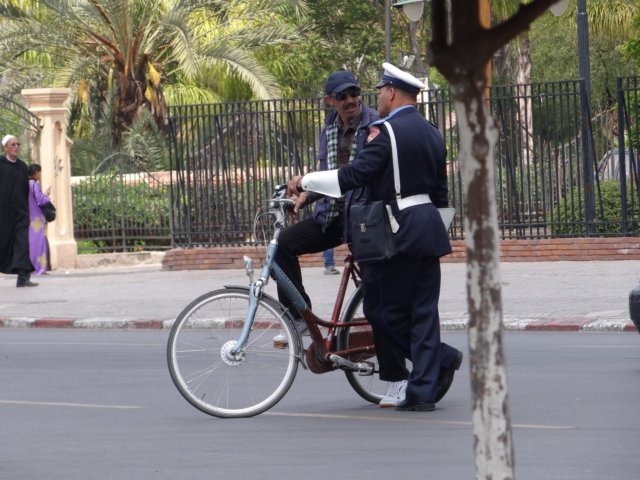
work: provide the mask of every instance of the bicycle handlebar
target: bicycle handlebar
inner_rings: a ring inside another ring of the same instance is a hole
[[[295,206],[295,201],[286,197],[287,184],[282,184],[276,186],[272,195],[271,202],[270,204],[271,208],[276,208],[281,209],[283,213],[288,212],[293,210]]]

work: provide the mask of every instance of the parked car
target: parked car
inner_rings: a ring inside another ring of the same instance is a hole
[[[637,329],[640,334],[640,285],[639,285],[631,290],[629,294],[629,311],[630,317]]]

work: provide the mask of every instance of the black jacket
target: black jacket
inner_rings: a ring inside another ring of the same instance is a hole
[[[9,274],[33,270],[29,256],[29,245],[28,232],[30,220],[28,198],[29,192],[28,169],[25,163],[19,159],[15,162],[11,162],[4,156],[0,156],[0,272]]]

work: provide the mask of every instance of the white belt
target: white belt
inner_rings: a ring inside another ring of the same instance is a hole
[[[432,203],[430,198],[428,194],[419,194],[408,197],[397,199],[396,200],[397,207],[399,211],[401,211],[407,208],[418,205]]]

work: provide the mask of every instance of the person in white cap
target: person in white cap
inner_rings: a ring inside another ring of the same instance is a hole
[[[378,335],[382,334],[397,346],[413,365],[407,381],[403,400],[395,408],[400,411],[431,411],[449,389],[455,372],[462,363],[463,353],[441,341],[438,309],[441,275],[439,258],[452,252],[448,234],[438,209],[448,205],[445,143],[437,127],[425,119],[417,110],[417,95],[424,86],[416,77],[384,62],[382,79],[378,84],[378,112],[383,118],[369,126],[366,144],[351,163],[336,170],[317,172],[293,178],[288,187],[291,195],[304,191],[312,191],[337,196],[355,188],[366,187],[368,201],[384,200],[391,207],[397,226],[394,239],[399,253],[390,259],[362,265],[365,288],[364,313]],[[394,177],[391,136],[396,140],[398,171]],[[396,192],[395,177],[399,177],[399,196]]]
[[[28,167],[18,156],[20,144],[14,135],[5,135],[1,142],[5,154],[0,157],[0,272],[8,274],[18,274],[16,287],[32,287],[38,285],[30,281],[30,276],[33,269],[29,254],[29,205],[28,201],[29,185]]]

